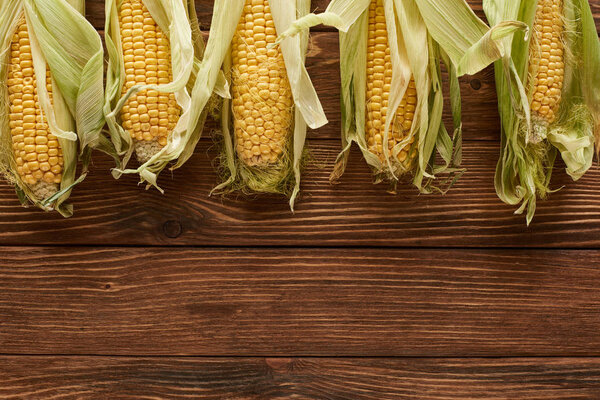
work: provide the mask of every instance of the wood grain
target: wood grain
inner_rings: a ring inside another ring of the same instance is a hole
[[[447,196],[420,196],[406,184],[395,197],[385,193],[385,186],[372,186],[370,173],[355,150],[347,173],[339,186],[328,186],[327,178],[340,145],[338,34],[321,25],[314,30],[307,64],[331,124],[310,134],[314,161],[304,178],[303,195],[293,215],[282,198],[274,197],[220,199],[206,196],[217,180],[212,165],[217,146],[204,139],[191,162],[171,177],[166,172],[161,179],[167,195],[143,191],[132,176],[115,182],[108,174],[111,163],[100,155],[95,158],[93,173],[73,196],[77,215],[70,220],[19,207],[12,188],[0,183],[0,398],[129,399],[184,398],[239,400],[304,398],[329,400],[412,399],[597,399],[600,390],[600,201],[596,194],[600,179],[598,166],[575,185],[557,168],[553,184],[569,186],[540,203],[533,227],[526,228],[522,217],[512,215],[513,208],[501,204],[493,190],[493,172],[498,154],[498,118],[492,68],[462,80],[466,175]],[[88,17],[99,30],[104,24],[104,0],[87,1]],[[202,28],[209,29],[213,0],[196,1]],[[600,0],[589,1],[600,29]],[[322,12],[330,0],[313,0],[313,10]],[[482,17],[481,0],[469,0],[476,13]],[[210,122],[207,133],[217,127]]]
[[[166,170],[160,181],[167,194],[162,195],[155,190],[145,191],[137,185],[137,178],[127,177],[115,182],[109,174],[111,161],[97,156],[92,175],[75,191],[71,199],[75,206],[75,216],[66,220],[54,214],[45,214],[35,209],[26,210],[19,206],[12,188],[0,183],[0,245],[34,244],[145,245],[262,246],[361,246],[490,247],[599,248],[600,244],[600,170],[596,165],[576,184],[558,166],[553,178],[553,188],[568,186],[538,204],[538,211],[531,227],[527,229],[523,216],[513,216],[514,207],[505,205],[496,196],[493,184],[494,170],[499,151],[496,142],[471,142],[464,146],[464,162],[467,172],[447,195],[419,195],[409,182],[400,187],[396,196],[387,193],[387,185],[372,185],[371,172],[354,148],[349,167],[339,186],[330,186],[328,177],[340,146],[337,141],[313,141],[313,165],[304,176],[303,192],[293,215],[290,211],[286,199],[278,196],[238,197],[232,194],[229,198],[209,197],[209,192],[217,181],[214,171],[215,146],[204,141],[191,161],[172,175]]]
[[[596,251],[473,250],[267,249],[179,249],[56,247],[0,247],[0,347],[4,354],[251,356],[431,356],[600,356],[600,253]]]
[[[59,357],[0,357],[0,378],[5,384],[0,389],[0,398],[61,399],[92,399],[116,398],[123,399],[190,398],[210,400],[249,400],[298,398],[319,400],[478,399],[498,400],[595,399],[600,389],[600,361],[589,358],[566,359],[556,358],[497,359],[342,359],[286,358],[163,358]]]

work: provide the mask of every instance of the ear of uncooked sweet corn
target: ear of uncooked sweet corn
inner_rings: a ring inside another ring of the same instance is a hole
[[[164,85],[169,83],[173,80],[169,40],[153,18],[142,0],[124,0],[120,3],[119,17],[125,74],[125,80],[122,90],[122,96],[135,85]],[[156,90],[142,90],[129,98],[121,110],[122,127],[130,134],[134,144],[137,157],[140,163],[145,163],[163,147],[167,144],[167,139],[179,120],[181,109],[176,102],[174,93],[161,93]]]
[[[66,203],[73,187],[82,181],[87,173],[92,148],[104,143],[103,151],[109,149],[108,141],[101,141],[101,131],[104,124],[103,111],[103,53],[102,42],[97,31],[83,16],[85,3],[81,0],[38,0],[34,2],[19,0],[5,0],[0,17],[0,78],[4,83],[0,92],[0,173],[14,185],[19,199],[23,205],[33,204],[46,211],[55,210],[65,217],[72,215],[72,206]]]
[[[600,85],[600,45],[593,16],[588,1],[574,0],[485,0],[483,4],[488,20],[494,24],[518,18],[530,28],[529,36],[520,32],[507,45],[511,46],[511,55],[496,63],[496,85],[502,122],[503,147],[501,157],[497,167],[495,183],[496,191],[501,200],[508,204],[519,206],[517,213],[526,212],[526,220],[529,225],[535,213],[537,199],[546,197],[552,192],[551,179],[556,157],[560,155],[566,166],[566,172],[576,181],[591,167],[594,150],[594,121],[600,120],[600,96],[597,89]]]
[[[342,150],[337,160],[329,181],[337,183],[344,172],[352,144],[358,145],[367,163],[372,167],[376,182],[388,181],[394,190],[402,175],[410,175],[415,186],[423,193],[447,190],[464,171],[460,168],[462,125],[458,76],[477,73],[502,56],[504,52],[504,41],[516,31],[527,28],[524,23],[511,21],[500,24],[491,29],[472,11],[465,0],[421,0],[407,1],[385,0],[331,0],[324,13],[307,15],[295,21],[277,40],[282,42],[319,24],[332,25],[340,31],[342,123]],[[450,98],[453,120],[453,132],[447,130],[442,119],[444,103],[441,64],[445,65],[450,77]]]
[[[316,129],[328,123],[305,65],[305,61],[308,45],[308,34],[278,43],[277,34],[293,24],[295,18],[310,13],[310,0],[233,0],[229,2],[215,2],[212,26],[217,28],[210,38],[208,47],[227,48],[221,60],[223,69],[230,85],[230,99],[225,94],[221,114],[221,130],[223,141],[223,152],[220,159],[223,181],[212,192],[228,193],[236,190],[245,193],[266,193],[283,194],[289,196],[292,209],[300,187],[301,172],[306,159],[305,140],[308,127]]]
[[[244,164],[251,167],[266,167],[277,164],[288,150],[293,126],[293,98],[282,53],[279,47],[267,48],[276,42],[277,35],[268,0],[246,0],[243,12],[231,45],[232,59],[232,91],[233,125],[237,155]]]
[[[204,43],[197,20],[194,0],[105,0],[105,40],[108,57],[104,104],[104,113],[111,142],[115,149],[115,159],[117,166],[111,172],[117,180],[122,174],[137,174],[147,188],[153,186],[162,191],[158,183],[158,176],[169,165],[173,170],[181,167],[193,154],[202,133],[205,120],[215,103],[211,99],[214,93],[225,94],[225,80],[214,60],[221,52],[217,49],[204,55]],[[137,157],[137,167],[127,168],[133,155]]]
[[[33,60],[27,24],[23,17],[18,24],[17,29],[12,38],[7,84],[9,95],[9,124],[17,171],[22,180],[39,199],[45,199],[53,195],[59,190],[63,165],[62,152],[57,137],[50,133],[47,119],[43,112],[38,99],[37,83],[33,67]],[[47,70],[47,79],[42,84],[46,85],[50,99],[52,99],[52,84],[50,75]]]

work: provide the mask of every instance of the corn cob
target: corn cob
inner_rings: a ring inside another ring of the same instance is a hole
[[[293,124],[292,120],[293,98],[282,53],[278,48],[267,49],[267,45],[275,43],[277,35],[268,0],[246,0],[241,18],[232,42],[232,99],[234,120],[235,142],[238,157],[246,165],[252,167],[264,167],[277,163],[285,152],[292,132]]]
[[[496,83],[502,127],[502,153],[497,167],[495,185],[498,196],[507,204],[520,205],[516,213],[526,212],[527,225],[532,222],[538,198],[546,198],[552,191],[550,184],[557,156],[564,162],[567,174],[575,181],[581,178],[591,166],[593,158],[594,122],[598,120],[600,102],[597,96],[600,79],[600,49],[595,22],[588,2],[575,0],[486,0],[483,4],[488,21],[499,24],[519,16],[533,34],[528,42],[524,34],[516,35],[511,44],[511,57],[496,63]],[[530,110],[531,119],[526,118]]]
[[[369,7],[367,61],[367,89],[366,134],[369,151],[377,155],[383,164],[387,163],[383,148],[385,126],[388,115],[388,102],[392,79],[392,67],[386,22],[383,4],[383,0],[372,0]],[[387,145],[390,153],[395,146],[409,135],[412,127],[417,101],[417,94],[414,79],[411,78],[408,88],[392,122]],[[398,154],[398,161],[405,163],[408,158],[411,146],[415,139],[414,135],[405,147]],[[412,160],[417,154],[413,150],[410,155]],[[404,166],[408,168],[408,163]]]
[[[135,85],[157,84],[161,85],[170,83],[173,79],[172,72],[170,46],[168,39],[152,17],[142,0],[123,0],[119,10],[119,19],[125,71],[125,82],[122,88],[123,95]],[[175,127],[180,116],[181,109],[177,104],[174,93],[161,93],[155,90],[143,90],[130,97],[121,110],[122,124],[133,140],[138,161],[144,163],[166,145],[168,137]]]
[[[343,150],[338,157],[329,181],[336,183],[345,171],[352,143],[357,143],[366,161],[373,168],[377,183],[387,180],[394,190],[400,177],[408,172],[413,176],[413,183],[421,192],[446,191],[464,171],[460,167],[462,153],[460,148],[462,132],[459,77],[466,74],[475,74],[503,56],[505,38],[528,28],[524,22],[506,21],[492,29],[477,17],[465,0],[420,0],[408,1],[386,0],[331,0],[324,13],[307,15],[295,21],[293,25],[280,34],[279,42],[305,31],[319,24],[332,25],[340,31],[340,53]],[[442,121],[444,98],[441,70],[442,63],[449,74],[449,90],[454,128],[451,135]],[[437,178],[443,174],[448,176],[442,181]],[[503,0],[488,0],[494,4]]]
[[[62,151],[56,136],[49,132],[48,123],[38,100],[37,89],[37,83],[33,67],[32,55],[27,24],[23,17],[17,27],[12,39],[7,83],[9,95],[9,125],[17,170],[20,177],[38,199],[45,199],[57,192],[62,179],[63,159]],[[52,101],[52,81],[48,70],[46,77],[46,83],[48,93]]]
[[[563,0],[538,0],[534,24],[534,39],[530,48],[530,57],[529,72],[532,79],[533,92],[531,106],[532,112],[535,117],[546,125],[552,124],[555,120],[559,108],[565,72],[564,67],[564,51],[563,38],[564,24],[562,11],[563,7]]]

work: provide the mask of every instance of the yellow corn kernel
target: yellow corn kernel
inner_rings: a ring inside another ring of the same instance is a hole
[[[539,0],[537,7],[534,25],[535,34],[531,42],[529,71],[532,81],[532,98],[531,107],[534,116],[548,124],[554,123],[560,105],[564,76],[564,50],[563,39],[564,25],[562,9],[564,0]]]
[[[293,98],[282,53],[279,48],[267,49],[268,45],[276,41],[277,35],[268,0],[247,0],[232,43],[232,101],[236,149],[239,158],[248,166],[265,166],[279,162],[287,146],[292,131],[293,107]]]
[[[125,94],[133,85],[156,84],[162,85],[170,83],[173,79],[172,72],[170,45],[169,41],[152,17],[142,0],[123,0],[119,10],[120,28],[125,68],[125,81],[121,94]],[[121,111],[121,119],[123,127],[128,131],[134,141],[137,158],[141,162],[146,162],[163,147],[167,144],[168,137],[172,132],[176,125],[181,113],[181,109],[177,104],[174,93],[160,93],[155,90],[143,90],[130,97]],[[153,116],[163,109],[167,111],[166,118],[158,120]]]
[[[384,153],[384,144],[391,151],[395,146],[409,135],[412,127],[417,101],[416,83],[411,79],[406,93],[396,113],[395,118],[391,125],[391,130],[388,134],[387,143],[384,143],[385,126],[388,115],[388,102],[392,78],[392,69],[387,28],[382,0],[372,0],[369,9],[367,61],[367,89],[366,98],[367,102],[366,117],[366,137],[369,150],[380,158],[382,163],[387,163]],[[410,162],[417,154],[409,149],[414,141],[414,135],[405,148],[398,153],[398,160],[402,163]]]
[[[22,19],[13,35],[11,45],[12,51],[10,56],[8,72],[9,110],[10,128],[17,170],[20,177],[29,187],[37,199],[45,199],[58,191],[62,178],[63,155],[58,140],[49,130],[46,117],[37,100],[37,82],[32,66],[32,56],[26,19]],[[54,170],[46,169],[46,163],[52,153],[56,156],[57,166]],[[52,100],[52,83],[49,71],[47,71],[46,86],[51,102]]]

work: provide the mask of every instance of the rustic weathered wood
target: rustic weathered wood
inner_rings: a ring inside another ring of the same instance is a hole
[[[420,195],[409,182],[400,186],[396,196],[388,194],[386,185],[373,185],[370,172],[357,149],[353,149],[348,170],[340,185],[330,186],[328,177],[340,146],[337,141],[313,141],[313,165],[304,176],[303,191],[294,215],[290,212],[286,199],[278,196],[240,197],[232,195],[227,199],[208,196],[217,181],[214,164],[216,146],[204,141],[188,164],[171,174],[165,170],[159,182],[167,193],[163,196],[155,190],[145,191],[137,185],[137,179],[131,176],[115,181],[110,175],[111,161],[97,156],[93,172],[74,193],[71,199],[75,206],[75,216],[66,220],[56,215],[43,213],[35,209],[25,210],[19,206],[12,188],[4,183],[0,184],[0,244],[175,245],[256,246],[401,246],[576,247],[600,247],[600,169],[596,166],[576,184],[558,166],[553,178],[553,188],[566,187],[538,204],[538,211],[531,227],[526,228],[524,217],[512,215],[515,207],[504,205],[496,196],[493,184],[494,167],[499,153],[498,144],[491,142],[468,142],[464,149],[464,164],[468,171],[447,195]]]
[[[600,356],[600,253],[596,251],[393,250],[341,249],[197,249],[0,247],[0,347],[4,354],[196,355],[212,356]]]
[[[538,400],[595,399],[600,391],[600,361],[592,358],[563,359],[558,358],[492,359],[374,359],[254,358],[150,358],[70,357],[1,357],[0,362],[0,380],[5,384],[0,389],[0,398],[48,399],[54,396],[61,399],[106,398],[132,399],[183,398],[225,400],[251,400],[296,398],[322,400],[475,399]]]
[[[596,167],[576,185],[558,171],[554,185],[570,184],[541,204],[532,228],[525,228],[523,218],[511,215],[513,208],[501,204],[493,192],[493,172],[498,153],[498,119],[492,69],[462,80],[466,175],[447,196],[418,196],[408,184],[394,197],[386,194],[383,186],[372,186],[369,172],[355,150],[347,173],[338,187],[328,186],[327,177],[340,145],[338,35],[329,28],[316,27],[307,64],[331,123],[311,135],[315,165],[305,174],[303,195],[293,215],[282,198],[207,198],[208,192],[217,180],[211,162],[217,152],[205,139],[193,160],[181,170],[161,176],[166,196],[136,188],[132,176],[115,182],[107,173],[111,165],[106,158],[96,157],[94,172],[73,196],[77,215],[70,220],[18,207],[12,188],[0,183],[0,244],[28,247],[0,247],[0,398],[94,398],[309,399],[593,399],[600,393],[600,256],[597,250],[431,250],[422,247],[600,247],[600,202],[597,195],[600,170]],[[90,20],[100,30],[104,24],[103,0],[87,1]],[[197,7],[204,30],[209,27],[213,0],[198,0]],[[199,246],[159,248],[111,247],[124,245]],[[600,28],[600,0],[590,1]],[[323,11],[329,0],[313,0],[313,9]],[[350,248],[300,249],[294,246],[337,246]],[[481,0],[472,0],[475,11],[482,17]],[[355,249],[351,246],[379,246],[375,249]],[[508,358],[436,358],[479,356]],[[386,247],[407,246],[404,250]]]

